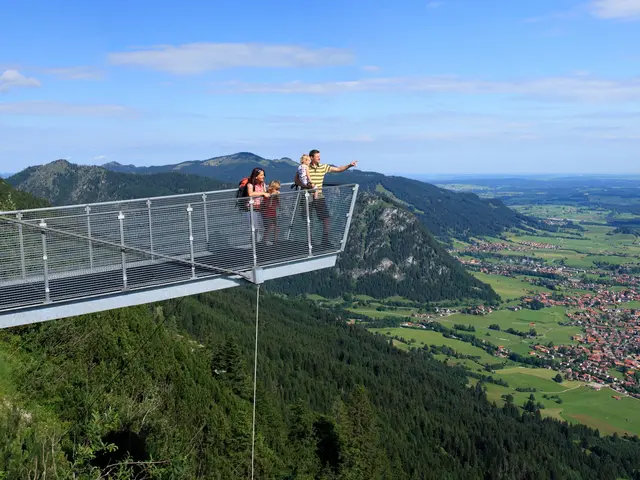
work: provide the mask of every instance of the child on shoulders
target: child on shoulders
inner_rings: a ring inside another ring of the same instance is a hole
[[[303,154],[300,160],[300,164],[297,169],[296,180],[298,181],[294,182],[299,186],[304,189],[313,189],[315,186],[311,182],[309,174],[309,166],[311,161],[308,154]],[[314,198],[317,198],[317,190],[314,194]]]

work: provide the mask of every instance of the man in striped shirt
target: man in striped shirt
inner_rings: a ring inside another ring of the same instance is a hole
[[[322,188],[324,180],[324,176],[328,173],[336,173],[343,172],[358,165],[356,160],[347,165],[340,167],[320,163],[320,151],[315,149],[309,152],[311,162],[309,166],[308,172],[311,183],[317,188],[318,194],[312,203],[312,207],[316,212],[319,218],[323,223],[323,244],[329,244],[329,213],[326,206],[325,198],[322,192]]]

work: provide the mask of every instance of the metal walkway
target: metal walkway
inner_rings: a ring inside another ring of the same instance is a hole
[[[327,221],[328,237],[324,237],[324,221],[317,215],[312,194],[289,189],[290,184],[283,184],[278,204],[271,210],[276,216],[270,219],[247,199],[235,199],[236,189],[182,195],[6,212],[0,212],[0,328],[44,321],[157,301],[273,279],[334,266],[338,255],[345,247],[358,189],[358,185],[324,186],[323,194],[329,216]],[[269,200],[260,198],[264,208]]]

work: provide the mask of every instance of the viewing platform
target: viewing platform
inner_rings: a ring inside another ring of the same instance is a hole
[[[338,256],[345,248],[359,185],[325,186],[322,192],[329,216],[327,221],[328,237],[323,239],[324,223],[314,208],[313,193],[290,189],[291,184],[283,184],[276,209],[277,238],[264,238],[266,223],[256,204],[247,198],[236,199],[236,189],[79,205],[0,212],[0,328],[15,326],[164,300],[299,274],[334,266]]]

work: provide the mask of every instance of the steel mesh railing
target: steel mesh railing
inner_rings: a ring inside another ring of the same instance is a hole
[[[313,192],[292,189],[283,184],[282,193],[269,199],[236,199],[234,189],[154,198],[5,212],[0,212],[0,312],[46,303],[89,297],[222,275],[239,275],[251,280],[251,271],[255,268],[281,264],[298,259],[337,253],[344,249],[357,192],[357,185],[326,186],[316,199]]]

